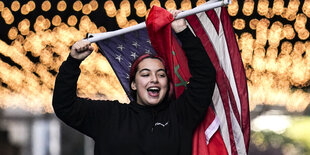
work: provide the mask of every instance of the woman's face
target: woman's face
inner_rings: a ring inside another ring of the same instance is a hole
[[[141,105],[156,105],[161,102],[164,98],[167,92],[168,88],[168,80],[165,68],[162,62],[158,59],[151,58],[147,58],[143,60],[138,64],[138,66],[137,71],[135,76],[135,80],[131,83],[131,88],[137,92],[137,103]]]

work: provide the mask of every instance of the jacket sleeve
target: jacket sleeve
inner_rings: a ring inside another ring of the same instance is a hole
[[[67,60],[63,62],[59,70],[59,72],[56,78],[52,102],[55,114],[64,122],[68,125],[89,136],[94,137],[97,132],[99,124],[104,122],[110,114],[111,108],[116,105],[111,101],[99,101],[81,98],[77,97],[76,93],[77,89],[77,81],[81,71],[80,72],[79,66],[81,61],[69,56]]]
[[[192,130],[201,122],[205,115],[208,108],[212,101],[213,92],[215,87],[216,73],[215,69],[212,63],[199,38],[195,37],[188,27],[187,29],[177,34],[177,36],[180,40],[184,51],[188,60],[188,66],[192,77],[189,79],[189,83],[183,93],[176,101],[176,107],[180,123]]]

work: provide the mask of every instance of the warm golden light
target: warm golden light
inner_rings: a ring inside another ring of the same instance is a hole
[[[85,4],[82,9],[83,14],[88,15],[91,13],[92,9],[91,5],[89,4]]]
[[[242,51],[241,54],[242,59],[244,64],[251,64],[253,55],[253,51],[254,41],[253,36],[249,33],[246,32],[241,35],[239,41],[238,39],[238,44],[241,51]]]
[[[5,23],[9,25],[13,23],[14,21],[14,17],[12,13],[9,8],[5,7],[1,13],[1,15],[5,21]]]
[[[100,26],[98,29],[101,31],[99,32],[107,32],[106,28],[104,26]]]
[[[257,11],[259,15],[264,16],[267,14],[269,9],[268,10],[269,5],[269,1],[267,0],[259,0],[258,3],[257,7]]]
[[[136,14],[140,17],[144,17],[147,13],[147,11],[145,3],[141,0],[137,0],[136,2],[135,0],[134,7],[136,10]]]
[[[196,5],[197,6],[199,6],[205,3],[207,1],[205,0],[197,0]]]
[[[160,7],[161,7],[161,4],[159,0],[152,0],[150,4],[150,8],[154,7],[152,6],[154,5]]]
[[[248,16],[252,15],[254,8],[254,1],[252,0],[246,0],[243,5],[242,11],[244,15]]]
[[[165,3],[165,8],[168,10],[175,10],[176,9],[176,5],[174,0],[167,0]]]
[[[18,29],[16,27],[12,27],[9,31],[8,34],[8,38],[11,40],[17,39],[16,38],[18,34]]]
[[[268,36],[268,40],[269,46],[270,46],[274,48],[278,47],[280,43],[280,39],[281,41],[284,37],[283,32],[282,34],[283,24],[281,22],[277,21],[273,23],[270,28]]]
[[[74,2],[73,7],[74,11],[78,11],[82,10],[83,6],[82,2],[79,0],[78,0]]]
[[[71,15],[68,19],[67,23],[69,24],[67,25],[74,26],[77,24],[77,17],[75,15]]]
[[[128,0],[122,0],[122,2],[120,4],[120,10],[125,13],[126,17],[127,17],[131,14],[131,10],[130,3]],[[137,5],[135,1],[135,5],[134,8],[136,8],[136,4]]]
[[[304,0],[304,3],[302,7],[302,10],[305,15],[310,18],[310,0]]]
[[[116,20],[120,28],[121,27],[122,28],[126,26],[128,22],[128,20],[127,20],[125,12],[118,10],[116,16]]]
[[[43,11],[49,11],[51,9],[51,5],[50,1],[46,0],[42,3],[41,7]]]
[[[52,20],[52,24],[55,26],[59,26],[62,21],[61,17],[59,15],[55,15]]]
[[[63,0],[62,0],[58,2],[57,5],[57,10],[63,12],[61,11],[65,11],[67,7],[67,5],[65,1]]]
[[[11,5],[11,10],[15,12],[19,10],[20,9],[20,5],[19,1],[13,1]]]
[[[305,29],[307,21],[307,16],[302,13],[299,13],[296,17],[295,23],[294,24],[294,28],[297,33],[299,33],[304,29]]]
[[[26,4],[22,5],[21,9],[21,13],[24,15],[25,15],[29,14],[30,10],[30,6]]]
[[[181,5],[180,11],[181,10],[188,10],[192,9],[191,1],[189,0],[182,0]]]
[[[29,11],[31,12],[35,9],[36,5],[34,1],[30,0],[32,1],[28,1],[27,5],[29,6]]]
[[[241,30],[245,28],[245,21],[242,19],[236,19],[233,23],[233,27],[236,29]]]
[[[132,19],[133,20],[129,20],[128,25],[130,26],[137,25],[138,24],[136,20]]]
[[[284,9],[284,0],[274,0],[272,10],[275,15],[281,15],[283,13]]]
[[[5,6],[3,2],[1,0],[0,3],[0,11],[4,11],[3,10]]]
[[[11,27],[6,33],[8,38],[12,41],[10,45],[0,40],[0,54],[9,58],[21,67],[21,69],[4,62],[0,60],[0,81],[8,86],[0,88],[0,108],[19,107],[34,112],[53,112],[50,102],[55,77],[54,73],[58,71],[59,66],[67,57],[70,51],[70,47],[76,41],[86,37],[86,33],[95,33],[104,32],[108,30],[103,26],[98,27],[90,18],[92,11],[101,10],[102,2],[91,0],[83,5],[82,0],[76,0],[71,3],[62,0],[51,5],[52,1],[44,0],[42,4],[33,0],[24,2],[15,0],[7,6],[0,0],[0,9],[3,22]],[[241,1],[233,0],[227,10],[230,16],[242,15],[251,16],[258,12],[259,17],[249,18],[233,18],[233,28],[244,31],[248,28],[253,32],[242,32],[242,34],[235,34],[246,73],[249,93],[250,109],[254,109],[257,104],[279,105],[284,106],[290,111],[303,111],[310,102],[310,94],[298,88],[310,87],[310,48],[308,18],[310,18],[310,0],[291,0],[287,1],[281,0],[260,0],[256,1],[252,0]],[[120,85],[108,85],[112,83],[119,83],[107,60],[98,52],[98,47],[94,44],[95,50],[81,65],[82,70],[81,77],[78,83],[78,96],[96,99],[118,99],[122,102],[129,102]],[[163,6],[167,9],[177,9],[176,1],[168,0],[161,4],[160,0],[152,0],[149,4],[141,0],[130,1],[123,0],[118,3],[108,0],[103,2],[107,17],[115,18],[120,28],[136,25],[137,21],[129,17],[133,8],[139,17],[146,17],[152,5]],[[24,18],[20,19],[20,14],[33,16],[37,5],[41,5],[40,9],[47,11],[51,10],[66,11],[68,5],[73,3],[72,8],[76,12],[80,11],[86,15],[80,18],[72,13],[65,18],[57,14],[47,15],[34,14],[34,22]],[[194,7],[189,0],[178,1],[178,9],[185,10]],[[41,62],[35,63],[26,56],[29,52]],[[207,0],[196,0],[196,6],[200,5]],[[114,4],[120,4],[118,9]],[[292,87],[297,88],[292,91]],[[40,95],[36,94],[39,90]],[[239,3],[242,8],[239,9]]]
[[[91,11],[94,11],[98,9],[98,2],[95,0],[91,0],[91,2],[89,3],[91,7]]]
[[[27,19],[25,19],[21,21],[18,25],[18,29],[22,35],[27,35],[29,32],[30,25],[30,21]]]
[[[298,36],[301,40],[305,40],[309,38],[309,31],[306,29],[304,28],[300,30],[298,34]]]
[[[256,30],[256,27],[259,21],[258,19],[251,19],[249,25],[252,30]]]
[[[292,25],[288,24],[287,24],[285,25],[284,25],[283,29],[284,37],[289,40],[290,40],[294,39],[296,34],[295,33],[294,29],[293,29]]]
[[[267,35],[268,27],[270,23],[270,21],[264,18],[262,19],[258,22],[258,23],[256,27],[256,43],[261,46],[265,46],[267,39]]]
[[[116,8],[112,0],[109,0],[104,3],[104,8],[107,14],[107,16],[112,18],[112,17],[116,16],[117,10],[116,12]]]
[[[227,10],[230,16],[236,16],[238,12],[239,8],[238,1],[236,0],[231,0],[231,4],[229,6],[228,4],[228,9]]]

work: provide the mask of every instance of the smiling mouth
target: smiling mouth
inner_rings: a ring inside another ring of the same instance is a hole
[[[160,88],[156,87],[151,87],[147,89],[149,95],[153,97],[155,97],[159,96]]]

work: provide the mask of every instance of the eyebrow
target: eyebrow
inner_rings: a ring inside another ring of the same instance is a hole
[[[149,69],[145,68],[143,69],[142,69],[138,72],[140,73],[144,71],[152,71]],[[164,71],[166,74],[166,70],[164,69],[159,69],[155,72]]]

